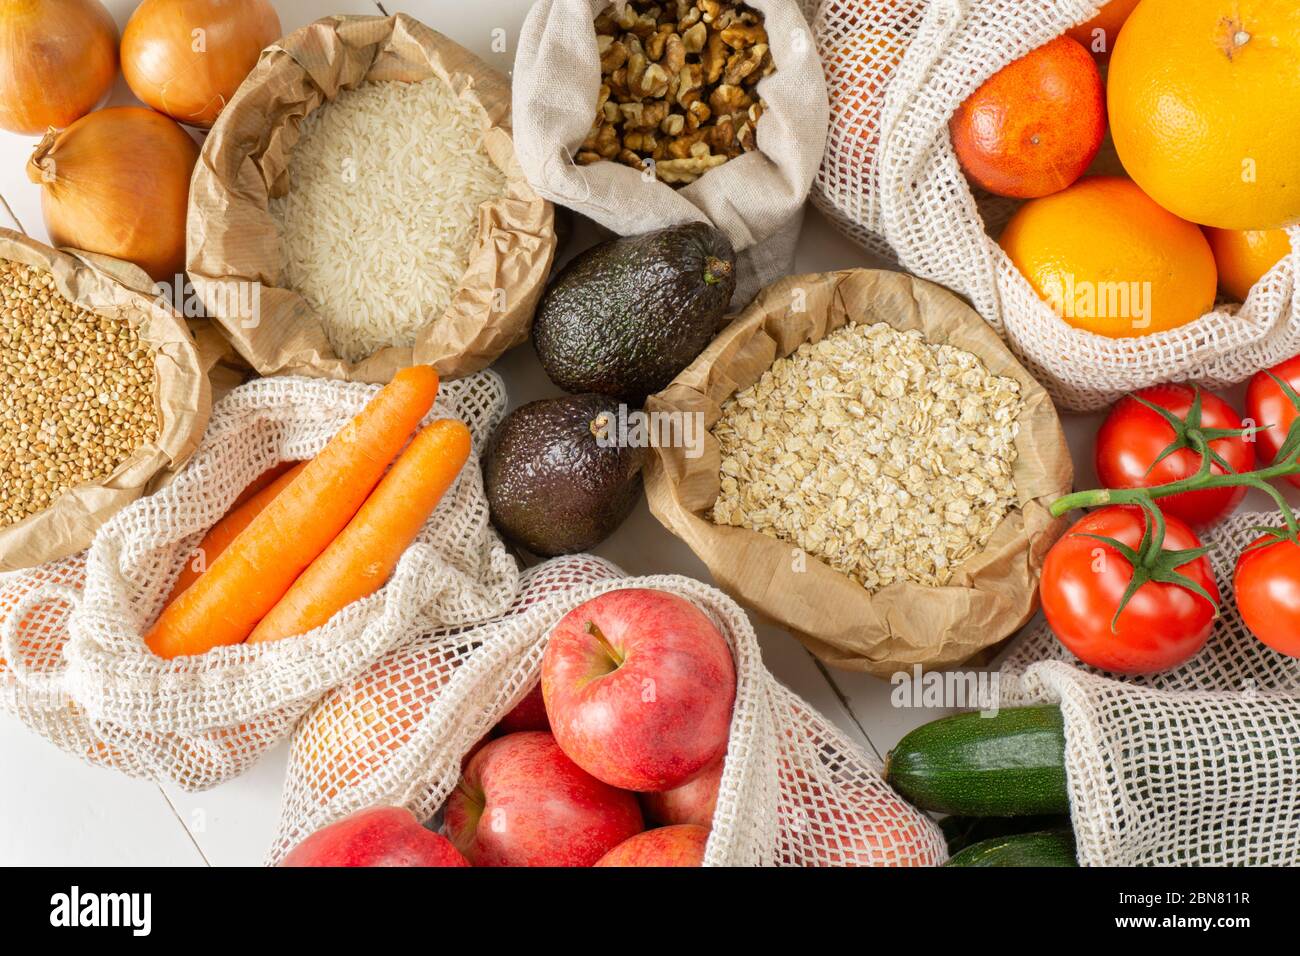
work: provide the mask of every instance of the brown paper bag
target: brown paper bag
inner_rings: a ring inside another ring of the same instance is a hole
[[[1072,489],[1072,463],[1055,410],[1045,390],[1019,365],[993,330],[967,305],[941,287],[901,274],[866,269],[787,278],[769,287],[667,389],[647,401],[647,412],[703,413],[705,426],[711,430],[727,397],[757,381],[776,359],[849,323],[887,323],[900,330],[918,329],[932,342],[950,344],[979,356],[992,373],[1018,380],[1024,400],[1014,473],[1019,502],[995,530],[987,548],[958,567],[949,585],[935,588],[899,581],[873,594],[811,555],[794,562],[791,544],[747,529],[714,525],[706,516],[720,490],[718,443],[708,433],[702,455],[692,460],[681,447],[659,447],[646,479],[650,508],[664,526],[688,543],[728,594],[787,629],[826,663],[885,677],[917,665],[939,668],[959,664],[1019,630],[1036,611],[1038,578],[1046,552],[1065,529],[1048,511],[1051,502]]]
[[[556,248],[552,206],[531,190],[515,158],[510,121],[509,81],[454,42],[402,13],[391,17],[331,16],[314,22],[270,46],[220,116],[206,142],[192,182],[187,230],[187,268],[195,288],[236,349],[263,375],[290,374],[380,383],[410,364],[432,364],[445,379],[463,376],[488,366],[505,351],[525,340]],[[319,317],[303,298],[285,285],[281,241],[267,205],[288,189],[287,168],[303,117],[340,92],[370,81],[416,81],[436,76],[443,78],[458,95],[481,108],[488,156],[508,178],[506,194],[479,209],[479,230],[466,273],[443,315],[429,317],[413,348],[383,348],[357,364],[348,363],[333,351]],[[259,284],[256,321],[231,312],[227,303],[251,301],[240,283]]]
[[[76,305],[129,322],[156,354],[155,402],[159,412],[159,434],[153,442],[143,445],[104,481],[70,489],[44,511],[0,528],[0,572],[28,568],[68,556],[87,547],[98,528],[116,512],[145,493],[154,482],[180,468],[196,448],[210,417],[211,400],[206,368],[182,318],[154,294],[152,280],[136,266],[103,256],[57,250],[9,229],[0,229],[0,257],[52,272],[58,290]]]

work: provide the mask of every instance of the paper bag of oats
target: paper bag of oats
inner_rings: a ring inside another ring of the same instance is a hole
[[[667,389],[649,399],[646,410],[666,423],[691,415],[709,431],[701,447],[659,447],[646,479],[650,509],[668,529],[687,542],[729,594],[792,632],[826,663],[883,676],[915,666],[955,666],[1019,630],[1035,612],[1041,561],[1065,527],[1048,513],[1050,503],[1071,489],[1072,463],[1051,399],[976,312],[944,289],[906,275],[865,269],[787,278],[768,288]]]
[[[209,418],[210,400],[207,367],[181,317],[154,293],[152,281],[138,267],[101,256],[59,251],[16,232],[0,228],[0,344],[0,350],[4,370],[0,373],[0,468],[0,572],[33,567],[83,550],[103,523],[185,462],[196,448]]]
[[[525,339],[555,251],[553,207],[530,188],[514,156],[508,81],[460,46],[403,13],[390,17],[331,16],[316,21],[269,47],[215,124],[197,165],[190,196],[187,269],[207,308],[245,359],[258,371],[381,383],[412,363],[433,365],[445,380],[476,372]]]

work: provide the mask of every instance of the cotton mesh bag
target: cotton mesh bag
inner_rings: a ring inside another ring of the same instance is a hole
[[[142,636],[164,605],[178,574],[206,532],[249,484],[279,462],[309,459],[368,403],[379,388],[361,384],[288,377],[258,380],[234,390],[216,406],[208,432],[189,464],[165,488],[130,505],[102,527],[88,552],[0,579],[0,704],[37,732],[82,759],[191,790],[205,789],[239,774],[291,730],[297,718],[328,690],[356,678],[387,651],[433,630],[464,627],[497,617],[509,606],[518,588],[518,566],[490,526],[476,451],[401,559],[387,584],[306,634],[280,641],[213,648],[204,654],[165,660],[146,648]],[[449,416],[466,422],[477,451],[503,415],[507,396],[496,373],[482,372],[444,385],[426,421]]]
[[[593,19],[607,7],[623,8],[622,0],[540,0],[532,5],[521,31],[513,73],[513,116],[516,153],[532,187],[544,197],[576,211],[624,237],[694,221],[709,222],[727,236],[738,254],[738,282],[732,305],[743,306],[766,284],[790,271],[809,188],[821,159],[827,128],[827,104],[821,67],[805,15],[816,0],[746,0],[746,5],[762,14],[776,71],[758,82],[757,90],[767,107],[755,128],[757,148],[708,171],[696,181],[678,190],[612,160],[581,167],[574,159],[595,118],[602,72]]]
[[[1080,864],[1114,866],[1300,865],[1300,661],[1270,649],[1249,634],[1230,596],[1221,604],[1222,616],[1205,648],[1186,665],[1155,675],[1118,679],[1076,661],[1043,623],[1020,640],[1001,665],[1001,706],[1059,702],[1064,716],[1068,789]],[[1226,595],[1238,555],[1258,537],[1258,526],[1278,526],[1281,518],[1276,514],[1238,514],[1206,536],[1214,572]]]
[[[1073,328],[1038,295],[994,240],[1019,204],[972,190],[959,166],[949,135],[949,122],[959,105],[997,71],[1094,15],[1103,4],[1095,0],[823,0],[811,22],[824,65],[832,111],[826,151],[810,197],[843,233],[873,252],[897,260],[904,269],[963,294],[1004,337],[1061,407],[1082,412],[1101,409],[1129,391],[1171,380],[1192,381],[1208,388],[1225,388],[1300,352],[1300,300],[1296,290],[1300,261],[1300,228],[1289,230],[1293,251],[1256,285],[1244,304],[1220,302],[1214,311],[1181,328],[1140,338],[1111,339]]]
[[[690,578],[675,576],[629,577],[601,559],[580,555],[551,560],[525,572],[518,597],[500,619],[476,628],[445,628],[386,654],[362,676],[321,700],[301,721],[293,739],[279,826],[266,862],[274,864],[310,833],[358,810],[375,805],[404,805],[423,821],[434,817],[457,783],[463,758],[536,683],[549,630],[571,609],[602,592],[629,587],[658,588],[682,596],[704,611],[729,642],[736,663],[737,687],[729,743],[704,865],[925,865],[946,860],[945,842],[933,822],[900,800],[884,783],[879,762],[859,749],[803,701],[779,684],[763,666],[756,636],[744,612],[722,593]]]

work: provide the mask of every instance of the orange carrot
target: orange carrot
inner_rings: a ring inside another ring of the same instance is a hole
[[[250,643],[276,640],[302,634],[326,622],[342,608],[380,589],[390,577],[399,560],[464,466],[470,451],[471,439],[467,427],[459,421],[442,419],[420,431],[345,529],[294,583],[278,604],[264,617],[248,639]]]
[[[283,597],[300,573],[318,557],[351,520],[433,403],[439,380],[431,366],[415,366],[401,371],[323,449],[246,527],[196,582],[165,608],[145,638],[147,646],[164,658],[203,653],[213,647],[243,642],[266,613]]]
[[[304,461],[289,467],[268,483],[258,489],[250,496],[241,495],[226,515],[210,528],[191,557],[185,564],[168,598],[169,604],[200,577],[204,572],[251,522],[307,465]]]
[[[270,467],[246,486],[231,504],[228,510],[232,511],[239,507],[294,466],[297,462],[285,461]]]

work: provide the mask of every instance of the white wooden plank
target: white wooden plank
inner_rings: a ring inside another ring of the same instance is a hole
[[[0,865],[55,865],[198,866],[205,862],[158,788],[150,782],[130,779],[115,771],[91,766],[57,749],[6,714],[0,714],[0,855]]]

